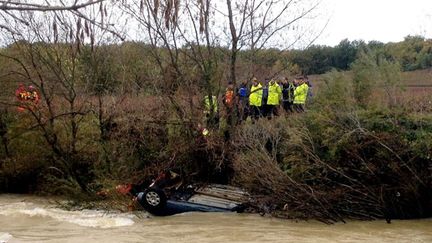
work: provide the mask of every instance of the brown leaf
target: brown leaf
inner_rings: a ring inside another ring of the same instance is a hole
[[[84,37],[84,31],[81,31],[80,37],[83,42],[84,40],[85,35]]]
[[[157,16],[157,15],[159,8],[159,4],[160,4],[159,0],[154,0],[154,10],[153,11],[155,16]]]
[[[175,24],[177,24],[177,22],[180,6],[180,0],[174,0],[174,7],[173,22]]]
[[[81,18],[78,18],[77,23],[77,32],[78,34],[81,30],[82,25],[81,22]]]
[[[141,0],[140,3],[140,12],[143,13],[144,9],[144,0]]]
[[[58,39],[58,33],[57,24],[55,20],[53,22],[53,30],[54,38],[54,42],[57,43]]]
[[[93,52],[94,48],[95,39],[93,31],[90,35],[90,42],[92,50]]]
[[[90,31],[89,30],[89,26],[88,21],[85,21],[84,23],[84,27],[86,35],[89,36]]]

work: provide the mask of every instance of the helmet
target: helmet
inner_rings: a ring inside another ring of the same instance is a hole
[[[131,190],[132,188],[132,184],[119,184],[121,185],[117,185],[116,188],[117,192],[119,192],[119,193],[124,195],[128,194]]]
[[[206,128],[205,127],[202,131],[202,135],[206,136],[209,135],[209,130]]]

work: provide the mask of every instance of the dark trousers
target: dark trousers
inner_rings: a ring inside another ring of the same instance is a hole
[[[304,106],[304,104],[294,104],[294,110],[299,113],[301,113],[305,111]]]
[[[266,114],[265,112],[264,116],[270,119],[272,116],[276,116],[277,114],[277,112],[276,105],[266,105]]]
[[[267,117],[268,110],[269,108],[267,104],[263,104],[261,107],[261,114],[263,117]]]
[[[261,115],[262,114],[261,111],[261,107],[255,106],[251,106],[249,107],[250,109],[251,117],[253,120],[257,120]]]
[[[250,113],[249,110],[249,106],[248,102],[250,102],[246,99],[241,99],[239,100],[238,109],[238,119],[239,123],[246,120]]]
[[[237,118],[233,115],[235,115],[235,107],[227,107],[226,112],[226,120],[227,124],[231,126],[235,124],[234,119]]]
[[[213,114],[213,116],[210,116],[210,114],[206,114],[206,126],[207,128],[211,128],[214,129],[218,127],[219,123],[219,118],[218,114],[214,113],[216,114]]]
[[[283,110],[284,108],[285,112],[289,113],[287,112],[294,112],[293,105],[293,103],[289,101],[283,101]]]

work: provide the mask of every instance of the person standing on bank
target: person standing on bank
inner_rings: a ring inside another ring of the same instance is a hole
[[[218,126],[219,120],[218,107],[218,103],[217,96],[213,95],[209,96],[210,95],[205,95],[203,101],[204,108],[203,110],[205,117],[206,128],[217,128]]]
[[[230,82],[229,82],[227,87],[223,96],[223,104],[225,105],[226,111],[226,118],[227,124],[231,125],[235,124],[233,122],[234,114],[234,113],[236,109],[236,104],[237,102],[235,93],[234,89],[234,85]]]
[[[267,116],[268,112],[268,108],[267,103],[269,91],[268,93],[269,78],[265,78],[264,83],[262,86],[262,93],[261,110],[261,115],[265,117]]]
[[[240,86],[237,92],[238,98],[238,107],[239,119],[239,123],[246,120],[249,115],[249,94],[247,86],[247,81],[243,81],[240,85]]]
[[[263,89],[262,91],[262,86],[255,77],[252,80],[252,84],[249,97],[249,105],[251,116],[253,120],[257,120],[260,116],[261,115],[262,97]]]
[[[279,105],[280,99],[282,92],[282,90],[278,83],[273,79],[269,81],[268,87],[268,91],[267,106],[267,110],[266,117],[270,119],[273,115],[277,115],[277,108]]]
[[[288,81],[288,78],[285,77],[282,83],[282,96],[283,108],[285,111],[286,112],[294,112],[293,107],[294,88],[294,84],[293,81]]]
[[[305,82],[305,81],[303,77],[301,77],[297,79],[298,86],[295,88],[294,93],[294,110],[297,112],[304,112],[305,110],[305,106],[308,94],[308,91],[309,87]]]

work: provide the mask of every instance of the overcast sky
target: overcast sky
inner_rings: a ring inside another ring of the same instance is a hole
[[[333,46],[338,44],[343,39],[348,38],[350,41],[362,39],[366,41],[375,40],[383,42],[394,42],[401,41],[406,35],[422,35],[432,39],[432,0],[323,0],[321,7],[325,8],[328,12],[330,16],[330,22],[321,37],[317,39],[316,44],[320,44]]]

